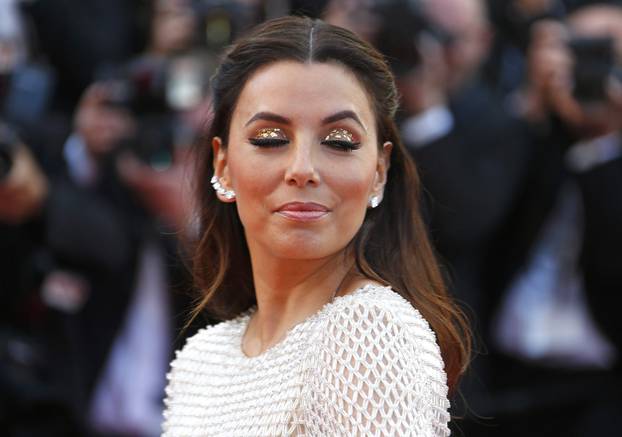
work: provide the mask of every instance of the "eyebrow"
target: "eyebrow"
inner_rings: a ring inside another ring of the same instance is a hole
[[[268,112],[258,112],[246,122],[245,126],[247,126],[253,122],[257,120],[266,120],[288,125],[291,124],[291,120],[287,118],[274,113]]]
[[[322,120],[322,124],[327,124],[349,118],[353,120],[357,123],[367,132],[367,130],[359,118],[356,113],[350,110],[344,110],[327,117]]]
[[[253,122],[259,120],[271,121],[287,125],[291,124],[291,120],[286,117],[270,112],[263,111],[257,113],[246,122],[245,126],[247,126]],[[367,130],[356,113],[350,110],[343,110],[327,117],[322,120],[322,124],[327,124],[349,118],[353,120],[357,123],[367,132]]]

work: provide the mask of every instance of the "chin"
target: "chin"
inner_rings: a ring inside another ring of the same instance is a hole
[[[290,232],[289,235],[282,235],[278,238],[273,239],[268,247],[270,251],[275,257],[283,259],[299,260],[310,259],[321,259],[335,254],[345,249],[347,242],[340,244],[334,236],[323,236],[316,233],[310,236],[308,232]]]

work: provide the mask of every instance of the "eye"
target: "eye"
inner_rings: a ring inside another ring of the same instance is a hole
[[[254,137],[249,138],[248,141],[253,145],[261,147],[278,147],[287,144],[289,141],[286,136],[283,130],[279,128],[262,128],[256,133]]]
[[[329,133],[321,143],[340,150],[347,151],[351,151],[360,148],[360,142],[355,142],[353,134],[347,130],[342,128],[337,128],[330,131]]]

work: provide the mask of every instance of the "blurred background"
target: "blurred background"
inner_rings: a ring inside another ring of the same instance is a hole
[[[210,121],[209,79],[224,48],[256,23],[287,14],[307,14],[353,30],[384,53],[396,76],[402,102],[397,122],[423,177],[425,214],[451,290],[465,310],[474,327],[476,351],[459,393],[452,401],[453,436],[566,436],[597,437],[622,435],[622,100],[622,3],[572,0],[236,0],[0,0],[0,434],[4,436],[159,436],[166,372],[174,352],[197,327],[181,330],[195,298],[187,267],[196,230],[192,220],[192,144],[201,139]]]

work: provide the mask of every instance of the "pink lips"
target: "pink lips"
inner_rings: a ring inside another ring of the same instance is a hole
[[[276,210],[278,214],[288,219],[298,221],[310,221],[319,220],[330,212],[328,208],[320,204],[309,202],[291,202],[283,205]]]

